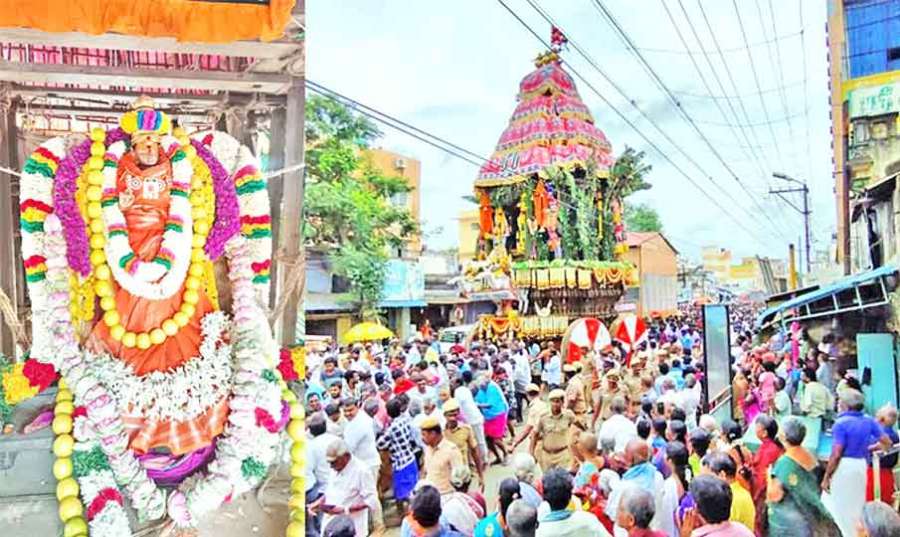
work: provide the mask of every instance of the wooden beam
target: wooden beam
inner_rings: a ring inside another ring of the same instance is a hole
[[[285,144],[286,112],[285,108],[278,108],[272,111],[270,118],[270,144],[268,166],[268,170],[284,169],[285,155]],[[273,243],[276,247],[280,247],[280,237],[282,230],[282,222],[281,218],[284,186],[284,182],[279,177],[268,180],[268,191],[271,204],[271,220],[273,224]],[[275,309],[277,302],[277,297],[280,296],[279,289],[281,266],[277,262],[272,264],[270,275],[272,283],[270,288],[269,307]]]
[[[290,266],[280,266],[278,277],[278,287],[283,293],[288,284],[289,278],[300,277],[298,289],[301,293],[292,293],[279,323],[282,345],[290,345],[297,342],[297,322],[299,310],[302,306],[302,291],[305,287],[305,268],[301,268],[301,274],[294,270],[295,263],[302,267],[303,243],[301,234],[303,218],[303,205],[305,172],[300,169],[286,174],[278,180],[283,182],[282,214],[280,220],[278,251],[282,258],[291,261]],[[302,78],[295,78],[287,94],[287,106],[285,118],[285,168],[304,163],[304,141],[305,85]]]
[[[210,71],[196,71],[149,69],[135,69],[116,67],[16,63],[7,61],[0,61],[0,81],[42,84],[69,84],[95,86],[122,86],[132,88],[159,88],[224,92],[234,91],[252,93],[282,94],[290,87],[292,78],[288,75],[249,72],[245,73]]]
[[[92,35],[76,32],[51,33],[33,29],[19,28],[0,28],[0,42],[23,43],[21,44],[77,48],[139,51],[248,57],[263,59],[284,59],[300,53],[301,41],[278,40],[270,42],[254,41],[240,41],[228,43],[203,43],[179,42],[175,38],[161,37],[143,37],[108,33],[97,35]]]
[[[0,230],[4,231],[0,237],[0,287],[10,300],[14,309],[17,305],[16,263],[21,263],[16,247],[17,242],[14,237],[14,230],[18,228],[18,206],[14,204],[12,180],[4,175],[0,180]],[[0,159],[0,164],[11,169],[18,169],[18,149],[16,121],[16,100],[7,107],[0,108]],[[15,357],[15,343],[13,335],[0,313],[0,353],[8,357]]]

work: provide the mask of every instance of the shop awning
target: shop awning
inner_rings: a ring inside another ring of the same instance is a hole
[[[887,305],[890,301],[889,292],[896,286],[896,282],[886,282],[886,278],[893,278],[899,270],[894,265],[887,265],[874,270],[854,275],[840,280],[767,309],[757,317],[757,327],[762,328],[777,322],[784,324],[814,318],[862,310],[873,307]]]

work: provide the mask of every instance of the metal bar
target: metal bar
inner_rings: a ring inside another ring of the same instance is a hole
[[[0,33],[0,42],[9,42],[36,45],[76,48],[143,51],[148,52],[164,52],[180,54],[194,54],[247,57],[266,59],[281,59],[299,53],[303,42],[282,40],[268,42],[256,41],[240,41],[228,43],[205,43],[181,42],[169,37],[147,37],[108,33],[97,35],[90,35],[78,32],[51,33],[33,29],[21,28],[1,28]]]
[[[291,77],[287,75],[266,73],[252,73],[147,69],[134,69],[118,67],[109,67],[18,63],[0,60],[0,80],[12,82],[46,84],[71,84],[95,86],[121,86],[133,88],[160,88],[215,91],[220,92],[233,91],[284,94],[291,85]]]
[[[110,103],[129,103],[144,94],[151,95],[158,105],[197,105],[216,106],[223,102],[222,96],[215,94],[194,94],[153,91],[152,87],[141,91],[117,91],[112,95],[108,90],[77,88],[65,88],[49,86],[27,85],[13,83],[7,85],[11,94],[28,97],[72,99],[83,98]],[[261,95],[251,92],[229,92],[228,101],[237,104],[246,104],[256,99],[262,104],[270,106],[285,106],[285,95]]]
[[[283,107],[272,111],[270,118],[270,145],[268,167],[271,170],[283,169],[285,160],[285,145],[286,111]],[[272,243],[276,246],[280,245],[280,236],[282,232],[282,222],[281,218],[284,187],[284,180],[269,180],[268,185],[269,198],[271,202],[271,220],[273,224],[273,231]],[[269,301],[270,308],[275,308],[279,289],[281,266],[277,262],[272,264],[270,274],[271,281]]]

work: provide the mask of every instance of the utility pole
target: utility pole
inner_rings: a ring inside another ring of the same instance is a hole
[[[804,219],[804,226],[806,274],[808,275],[811,271],[811,262],[810,225],[809,194],[809,189],[806,183],[790,177],[782,173],[773,173],[773,177],[801,185],[797,187],[778,189],[770,189],[768,193],[777,195],[792,208],[801,214]],[[802,209],[798,207],[789,199],[783,195],[792,193],[803,193],[803,202]]]

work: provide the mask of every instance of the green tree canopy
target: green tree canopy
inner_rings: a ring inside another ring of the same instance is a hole
[[[627,231],[646,232],[661,232],[663,228],[660,216],[655,209],[646,204],[626,204],[624,217]]]
[[[356,114],[339,102],[323,97],[315,96],[308,99],[306,105],[306,145],[307,183],[304,200],[305,208],[304,236],[308,246],[327,250],[336,273],[349,279],[353,293],[359,301],[362,317],[367,318],[377,314],[377,304],[381,300],[389,248],[400,248],[405,241],[419,233],[419,227],[405,206],[396,206],[391,203],[390,197],[411,190],[405,178],[386,175],[375,168],[365,152],[382,134],[368,118]]]

